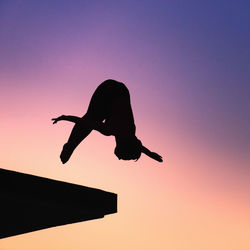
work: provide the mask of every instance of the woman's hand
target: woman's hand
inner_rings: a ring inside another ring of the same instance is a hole
[[[141,149],[142,153],[143,153],[150,157],[151,158],[159,162],[163,162],[162,156],[161,156],[158,154],[154,152],[152,152],[148,149],[145,147],[143,145]]]
[[[162,158],[163,157],[158,154],[154,152],[151,152],[150,155],[150,157],[159,162],[163,162]]]
[[[65,115],[62,115],[56,118],[52,118],[51,120],[53,121],[53,124],[56,124],[57,122],[65,119]]]

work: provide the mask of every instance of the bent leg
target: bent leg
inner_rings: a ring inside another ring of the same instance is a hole
[[[80,122],[76,123],[73,128],[69,137],[68,142],[64,144],[62,151],[60,155],[61,160],[63,164],[67,162],[71,156],[76,147],[80,144],[82,140],[83,140],[89,135],[92,130],[93,129],[89,127],[84,124],[85,117],[83,117]]]
[[[109,107],[113,100],[115,96],[116,91],[113,89],[116,89],[117,83],[114,84],[115,81],[106,81],[99,85],[92,97],[86,114],[83,116],[79,122],[77,122],[73,128],[67,143],[63,147],[63,149],[60,156],[62,163],[66,163],[69,159],[76,147],[89,135],[92,130],[92,128],[87,125],[86,119],[92,120],[97,122],[101,122],[109,116]]]
[[[62,151],[60,155],[61,160],[63,164],[67,162],[71,156],[76,147],[90,134],[93,129],[87,124],[89,124],[87,120],[92,120],[98,122],[102,122],[105,118],[105,111],[103,103],[102,98],[96,94],[94,94],[90,102],[87,113],[81,118],[80,117],[80,121],[76,123],[72,130],[68,140],[64,145]]]

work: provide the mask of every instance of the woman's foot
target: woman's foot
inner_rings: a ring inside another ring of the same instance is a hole
[[[72,154],[75,148],[71,146],[67,145],[69,144],[67,143],[65,144],[64,145],[62,151],[60,155],[60,158],[63,164],[64,164],[68,161]]]

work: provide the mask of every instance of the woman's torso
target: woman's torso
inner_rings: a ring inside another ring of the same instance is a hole
[[[133,114],[130,101],[130,96],[129,92],[127,88],[123,83],[112,80],[107,80],[100,84],[97,88],[93,95],[89,106],[88,111],[94,113],[94,116],[102,121],[105,120],[105,124],[107,129],[111,131],[115,136],[126,136],[135,135],[135,127]]]

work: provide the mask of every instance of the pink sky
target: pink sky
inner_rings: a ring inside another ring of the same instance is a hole
[[[249,51],[249,32],[246,27],[249,19],[243,5],[209,3],[199,4],[194,1],[190,4],[169,2],[156,5],[150,0],[142,6],[139,1],[122,3],[114,1],[105,4],[100,1],[54,1],[27,1],[3,1],[0,7],[0,67],[1,146],[0,167],[102,189],[118,194],[118,213],[107,216],[103,219],[74,224],[30,233],[1,240],[0,248],[4,250],[77,249],[94,250],[98,249],[189,250],[244,250],[250,248],[249,237],[250,233],[249,132],[250,115],[248,74],[246,51]],[[165,162],[161,164],[143,156],[138,162],[128,161],[118,161],[113,152],[115,144],[114,138],[104,136],[94,131],[78,148],[66,165],[60,164],[59,153],[73,126],[63,121],[53,126],[50,119],[62,114],[83,115],[93,92],[100,83],[109,78],[124,82],[130,90],[138,137],[146,146],[162,155]]]

